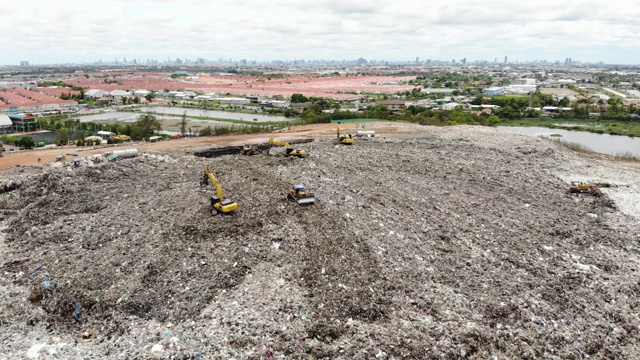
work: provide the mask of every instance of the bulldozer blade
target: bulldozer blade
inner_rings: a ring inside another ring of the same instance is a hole
[[[302,198],[298,200],[298,204],[301,205],[309,205],[315,203],[315,198],[313,197],[305,197],[307,198]]]

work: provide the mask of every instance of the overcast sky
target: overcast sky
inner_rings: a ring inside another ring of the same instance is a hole
[[[505,54],[510,61],[541,60],[556,61],[571,57],[574,61],[640,64],[640,1],[626,0],[597,1],[567,0],[544,1],[536,0],[450,0],[446,1],[404,0],[391,1],[361,0],[129,0],[1,0],[0,8],[0,64],[17,65],[22,59],[34,64],[123,60],[182,58],[269,60],[322,59],[412,60],[440,59],[504,61]]]

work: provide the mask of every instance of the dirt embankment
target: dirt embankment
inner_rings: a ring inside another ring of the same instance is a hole
[[[259,155],[247,157],[232,154],[208,159],[185,155],[169,157],[148,156],[77,168],[55,165],[14,167],[5,172],[5,183],[12,180],[19,188],[0,194],[0,205],[5,224],[1,266],[5,275],[0,281],[0,329],[3,352],[17,358],[45,353],[47,357],[244,358],[526,358],[638,357],[637,283],[638,239],[637,220],[621,211],[609,196],[595,197],[567,194],[567,184],[558,176],[575,170],[587,160],[545,140],[476,127],[434,128],[411,126],[412,139],[376,138],[357,140],[353,146],[338,145],[330,137],[299,145],[311,154],[304,159]],[[240,205],[230,216],[211,216],[209,200],[213,187],[201,188],[199,182],[204,166],[208,164],[221,181],[225,195]],[[291,183],[305,184],[316,194],[317,204],[304,208],[286,200],[286,193]],[[608,163],[596,159],[589,163],[605,169]],[[633,166],[618,169],[628,175],[638,170]],[[610,191],[634,190],[621,186]]]

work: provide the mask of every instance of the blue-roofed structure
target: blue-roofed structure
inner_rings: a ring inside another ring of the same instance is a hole
[[[36,116],[30,114],[18,113],[20,114],[14,113],[10,113],[6,115],[11,119],[16,132],[19,131],[25,132],[31,131],[36,129]]]

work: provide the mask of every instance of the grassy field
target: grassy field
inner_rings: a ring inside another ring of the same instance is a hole
[[[634,137],[640,137],[640,122],[607,120],[579,119],[544,119],[533,118],[529,119],[508,120],[499,124],[502,126],[544,127],[554,129],[560,129],[598,133],[603,134],[620,135]]]

